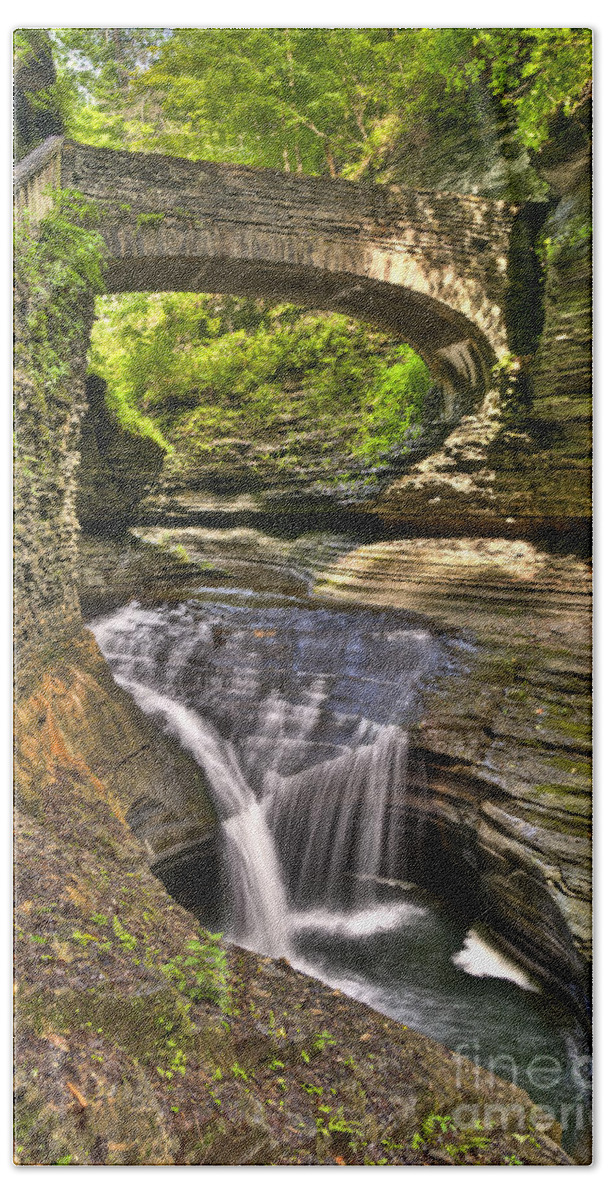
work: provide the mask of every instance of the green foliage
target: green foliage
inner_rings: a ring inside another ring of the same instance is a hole
[[[126,930],[116,915],[113,918],[112,926],[114,934],[124,949],[128,951],[134,951],[137,947],[137,939]]]
[[[243,1081],[246,1082],[249,1080],[249,1076],[245,1070],[236,1062],[231,1066],[231,1071],[234,1077]]]
[[[226,954],[221,944],[222,933],[215,934],[202,930],[200,937],[192,939],[186,943],[186,955],[176,955],[160,968],[164,974],[192,1003],[207,1000],[217,1005],[223,1012],[230,1011],[230,994]]]
[[[511,119],[519,144],[536,150],[547,139],[550,119],[561,110],[570,116],[587,91],[591,74],[591,30],[573,28],[315,29],[51,29],[65,118],[72,137],[96,144],[270,167],[297,172],[355,177],[378,170],[397,145],[407,143],[417,123],[433,113],[466,128],[466,99],[493,97]]]
[[[414,1136],[412,1143],[412,1148],[417,1149],[434,1140],[438,1132],[443,1133],[454,1128],[451,1116],[443,1114],[431,1113],[424,1118],[419,1131]]]
[[[42,321],[42,313],[53,307],[56,316],[73,321],[78,314],[68,311],[71,303],[77,304],[82,292],[94,292],[103,290],[102,266],[104,255],[104,244],[96,228],[98,214],[95,205],[75,190],[50,188],[47,192],[54,205],[34,229],[27,210],[22,215],[15,227],[15,264],[31,298],[28,327],[35,336],[42,331],[36,321]]]
[[[490,102],[503,111],[521,148],[538,149],[547,139],[551,118],[560,112],[571,115],[588,92],[591,69],[591,32],[584,29],[281,29],[128,29],[50,29],[57,72],[54,96],[72,138],[94,144],[351,178],[378,177],[395,155],[424,140],[425,121],[434,121],[439,141],[444,127],[470,134],[467,112]],[[259,443],[281,413],[294,424],[303,416],[319,432],[321,456],[336,436],[356,457],[371,465],[407,448],[418,431],[430,375],[413,351],[344,317],[305,313],[291,305],[269,306],[255,301],[177,294],[105,298],[99,304],[89,365],[108,382],[107,402],[125,431],[154,439],[168,455],[166,471],[176,475],[205,463],[217,438],[249,438]],[[82,319],[81,294],[101,290],[101,245],[95,230],[95,215],[76,194],[57,193],[55,211],[41,223],[39,241],[25,249],[23,224],[20,253],[31,296],[28,326],[45,359],[44,376],[51,386],[65,376],[65,359],[48,344],[47,325],[54,300],[71,332]],[[282,455],[272,461],[276,471],[299,467],[297,440],[288,430]],[[164,213],[140,213],[136,223],[143,229],[161,223]],[[30,44],[26,31],[16,32],[16,54],[23,57]],[[543,249],[547,261],[557,250],[548,239]],[[293,398],[294,386],[301,389],[305,400]]]
[[[409,346],[401,346],[396,353],[397,361],[392,364],[382,362],[378,364],[371,394],[373,398],[361,423],[361,428],[354,445],[355,453],[376,462],[402,443],[408,434],[413,435],[422,416],[424,399],[431,385],[431,376],[425,364]]]
[[[30,426],[30,445],[36,448],[35,474],[29,477],[30,465],[24,455],[19,465],[23,485],[27,480],[35,488],[48,465],[50,469],[60,448],[53,441],[48,408],[50,397],[66,395],[71,385],[74,355],[83,354],[87,341],[93,293],[102,287],[103,242],[95,227],[97,215],[94,207],[75,191],[57,190],[50,192],[53,208],[34,226],[27,211],[21,214],[15,226],[14,262],[16,298],[15,310],[16,360],[29,381],[31,389],[27,404],[17,403],[17,448],[26,425]]]
[[[462,1130],[458,1135],[458,1141],[455,1136],[458,1132],[450,1114],[429,1113],[424,1119],[419,1130],[414,1136],[411,1145],[414,1150],[434,1147],[439,1148],[457,1163],[472,1155],[474,1159],[490,1144],[490,1138],[482,1132],[483,1126],[479,1119],[475,1121],[474,1128],[477,1132]],[[507,1163],[519,1162],[515,1155],[503,1160]],[[521,1138],[516,1134],[511,1135],[519,1141],[525,1141],[526,1137]]]
[[[165,213],[141,213],[137,215],[136,226],[138,228],[142,227],[155,228],[159,226],[165,219]]]
[[[526,147],[538,149],[548,138],[550,120],[561,108],[567,116],[571,115],[589,87],[592,70],[592,35],[590,29],[564,28],[532,28],[520,30],[479,30],[475,44],[477,57],[490,76],[490,88],[506,105],[514,110],[519,138]]]
[[[580,258],[581,248],[585,243],[589,244],[592,237],[592,225],[588,218],[580,218],[571,219],[559,235],[543,237],[537,251],[543,265],[547,267],[562,255],[572,251]]]
[[[89,366],[108,383],[107,402],[121,424],[132,432],[145,432],[174,452],[165,469],[173,475],[205,463],[217,438],[247,438],[262,440],[275,419],[306,420],[329,440],[342,432],[354,455],[374,463],[413,436],[431,378],[426,367],[410,348],[397,344],[395,339],[339,314],[318,314],[286,304],[277,306],[246,299],[174,293],[153,295],[134,294],[98,300]],[[288,432],[279,468],[298,463],[297,450],[291,453]]]
[[[313,1051],[320,1053],[324,1051],[327,1046],[335,1045],[335,1040],[327,1030],[321,1030],[315,1037],[312,1046]]]

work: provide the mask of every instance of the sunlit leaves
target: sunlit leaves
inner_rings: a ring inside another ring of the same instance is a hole
[[[591,32],[584,29],[447,28],[443,29],[121,29],[53,29],[61,104],[71,136],[93,144],[261,166],[311,174],[343,174],[351,178],[377,173],[399,145],[416,139],[426,120],[436,114],[440,122],[465,123],[470,93],[494,97],[510,119],[521,146],[536,149],[547,139],[550,119],[561,109],[570,115],[587,91],[591,75]]]

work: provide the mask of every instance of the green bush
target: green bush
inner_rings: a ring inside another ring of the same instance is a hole
[[[427,366],[409,346],[402,346],[397,352],[397,361],[389,366],[385,361],[378,365],[375,383],[371,391],[373,398],[367,412],[362,421],[361,428],[353,446],[354,452],[375,462],[402,445],[408,435],[413,436],[418,431],[422,415],[424,398],[431,386],[431,378]]]

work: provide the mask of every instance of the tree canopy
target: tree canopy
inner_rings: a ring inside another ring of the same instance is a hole
[[[490,96],[512,124],[520,146],[536,150],[547,138],[550,119],[560,111],[570,114],[588,93],[591,76],[591,30],[574,28],[488,29],[126,29],[55,29],[51,32],[68,132],[79,140],[125,148],[152,150],[189,157],[238,162],[298,172],[354,177],[380,170],[386,158],[425,113],[439,111],[459,119],[465,95]]]

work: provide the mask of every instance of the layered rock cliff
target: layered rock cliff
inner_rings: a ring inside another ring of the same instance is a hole
[[[84,637],[59,659],[41,665],[41,682],[20,694],[17,707],[16,922],[16,1161],[25,1164],[109,1165],[427,1163],[570,1163],[559,1145],[560,1127],[520,1090],[444,1048],[293,970],[284,960],[277,963],[234,948],[225,953],[169,895],[150,871],[141,841],[131,833],[125,814],[142,820],[137,830],[152,857],[164,848],[163,835],[207,839],[214,822],[200,780],[156,732],[151,743],[145,722],[112,683],[89,637]]]

